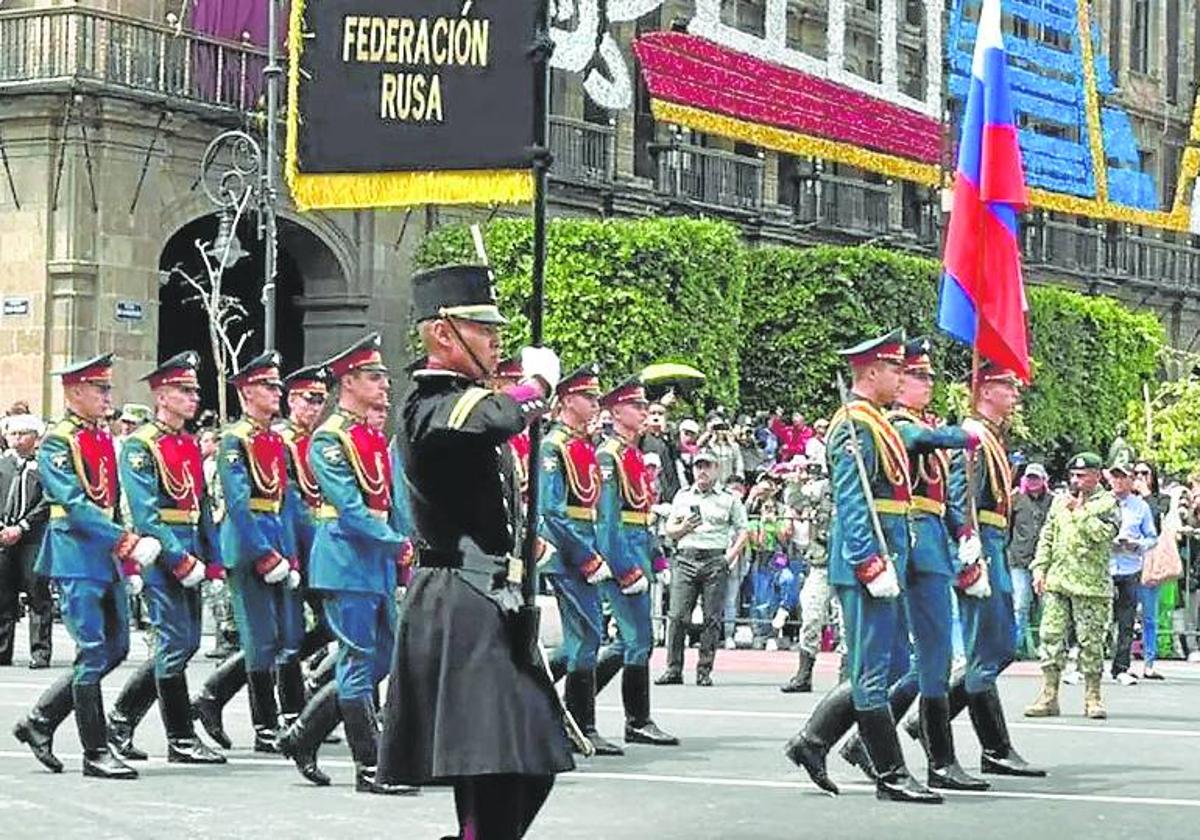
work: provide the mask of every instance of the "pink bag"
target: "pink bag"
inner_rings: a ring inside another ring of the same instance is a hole
[[[1182,562],[1178,550],[1176,528],[1166,527],[1153,548],[1144,555],[1142,570],[1142,583],[1147,586],[1156,586],[1168,580],[1181,578],[1183,574]]]

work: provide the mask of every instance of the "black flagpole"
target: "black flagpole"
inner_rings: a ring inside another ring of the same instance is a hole
[[[533,202],[533,225],[532,299],[530,308],[531,344],[539,348],[543,342],[544,280],[546,252],[546,207],[547,173],[551,163],[551,155],[547,147],[549,82],[549,59],[554,47],[548,29],[548,0],[535,0],[537,7],[536,27],[531,55],[534,63],[532,172],[534,193]],[[541,438],[541,423],[535,419],[530,428],[530,458],[525,530],[521,555],[524,562],[522,581],[522,597],[525,609],[536,624],[536,613],[538,486],[536,469]]]

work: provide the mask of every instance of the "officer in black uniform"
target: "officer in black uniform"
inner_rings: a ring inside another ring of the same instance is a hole
[[[513,558],[521,528],[519,489],[507,441],[547,408],[546,399],[561,376],[557,356],[546,348],[526,348],[522,355],[525,380],[496,393],[484,386],[499,362],[498,313],[487,267],[451,266],[426,271],[412,278],[414,307],[428,361],[412,375],[416,384],[404,401],[398,441],[409,484],[417,538],[418,566],[401,609],[385,713],[378,778],[387,784],[453,784],[461,835],[484,840],[522,838],[549,794],[556,774],[574,768],[561,714],[548,676],[518,655],[510,626],[520,605],[520,563]]]

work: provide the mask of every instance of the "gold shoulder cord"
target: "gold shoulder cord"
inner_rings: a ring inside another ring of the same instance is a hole
[[[271,465],[271,473],[269,477],[264,475],[254,455],[252,444],[248,436],[241,439],[245,448],[252,477],[257,487],[266,495],[272,497],[276,496],[281,488],[281,478],[278,463],[274,462]]]
[[[375,460],[376,478],[372,478],[367,471],[358,451],[349,435],[342,428],[332,430],[341,442],[360,487],[367,495],[374,496],[382,495],[386,497],[390,506],[390,489],[387,485],[382,453],[375,452]]]
[[[579,473],[565,445],[558,443],[556,445],[560,452],[569,483],[577,498],[587,505],[594,503],[598,493],[598,476],[595,470],[588,470],[591,474],[587,477],[587,481],[585,485],[583,478]]]
[[[104,457],[100,458],[96,483],[92,483],[88,475],[82,455],[82,451],[78,444],[75,433],[79,429],[75,429],[72,434],[65,436],[72,453],[73,464],[78,478],[86,494],[92,502],[102,506],[107,497],[109,484]]]
[[[178,503],[194,497],[198,504],[199,496],[196,490],[191,471],[185,467],[181,470],[183,478],[177,479],[171,475],[160,449],[154,442],[146,442],[154,456],[161,478],[162,484],[168,495]]]

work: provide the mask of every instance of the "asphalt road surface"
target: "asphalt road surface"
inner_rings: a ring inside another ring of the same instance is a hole
[[[1168,681],[1124,688],[1106,679],[1103,690],[1111,718],[1099,723],[1082,718],[1082,687],[1064,688],[1063,718],[1027,722],[1019,713],[1037,692],[1036,667],[1020,663],[1001,679],[1001,688],[1015,745],[1028,759],[1051,769],[1045,780],[995,778],[992,792],[950,795],[945,805],[929,807],[880,802],[855,769],[832,756],[831,773],[844,790],[838,799],[821,793],[783,757],[780,749],[835,677],[836,659],[823,656],[817,670],[818,694],[785,696],[776,689],[794,667],[794,653],[720,652],[712,688],[680,687],[654,688],[653,703],[657,722],[683,740],[677,748],[631,746],[623,758],[580,760],[577,772],[563,775],[529,837],[547,840],[642,840],[646,838],[864,838],[868,837],[985,838],[1170,838],[1191,836],[1200,815],[1200,666],[1173,662],[1159,665]],[[138,731],[137,743],[152,754],[136,782],[108,782],[82,778],[73,717],[59,729],[55,751],[68,767],[62,775],[49,775],[11,735],[0,735],[0,838],[319,838],[394,837],[433,840],[454,830],[453,796],[448,789],[426,789],[419,797],[385,798],[353,793],[351,762],[345,744],[324,746],[320,761],[336,780],[329,789],[310,786],[285,759],[252,754],[248,706],[243,692],[227,706],[226,723],[235,743],[226,766],[204,769],[165,763],[165,737],[156,711],[151,712]],[[55,669],[27,671],[24,637],[18,638],[18,663],[0,670],[0,715],[5,732],[70,660],[72,646],[61,627],[56,627]],[[599,697],[600,731],[612,738],[622,734],[619,689],[614,685]],[[954,731],[963,765],[978,770],[978,746],[965,715]],[[129,672],[127,664],[104,681],[108,709]],[[923,775],[924,759],[918,746],[903,737],[910,767]],[[189,671],[193,692],[212,665],[199,657]],[[146,647],[135,637],[131,661],[142,657]],[[661,671],[661,649],[651,670]]]

